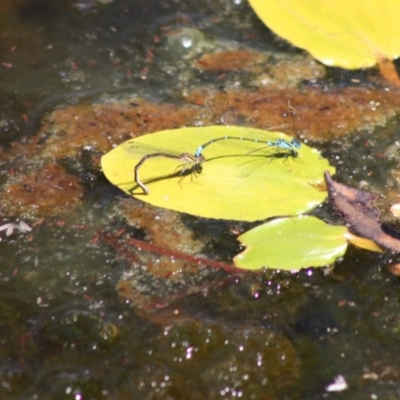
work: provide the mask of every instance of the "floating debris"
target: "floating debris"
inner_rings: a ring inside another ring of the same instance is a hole
[[[7,223],[1,226],[0,227],[0,231],[6,231],[6,237],[11,236],[14,232],[16,230],[22,233],[26,233],[32,231],[33,228],[32,228],[27,224],[23,221],[19,221],[17,224],[17,222],[13,222]]]
[[[348,387],[348,385],[345,379],[342,375],[338,375],[335,379],[333,383],[329,384],[325,389],[326,391],[331,392],[340,392],[347,389]]]

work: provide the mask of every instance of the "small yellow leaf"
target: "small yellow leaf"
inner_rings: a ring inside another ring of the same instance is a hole
[[[360,248],[371,251],[380,253],[384,253],[383,252],[382,248],[377,245],[376,243],[369,239],[360,237],[353,234],[349,232],[346,232],[345,237],[348,242]]]
[[[301,216],[297,217],[277,218],[260,225],[241,235],[238,239],[246,249],[234,258],[235,265],[239,268],[255,270],[264,267],[287,270],[297,270],[308,267],[321,267],[332,263],[339,257],[343,256],[347,248],[345,236],[347,228],[343,226],[332,226],[313,216]]]

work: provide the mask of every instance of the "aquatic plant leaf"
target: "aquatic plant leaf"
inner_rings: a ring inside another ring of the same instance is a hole
[[[345,236],[348,242],[349,243],[357,247],[367,250],[380,253],[383,253],[384,250],[373,241],[369,239],[361,237],[355,235],[350,232],[347,232]]]
[[[354,69],[373,66],[382,60],[397,58],[400,54],[400,43],[398,39],[400,32],[400,26],[398,22],[400,11],[400,2],[391,0],[355,0],[351,1],[343,0],[249,0],[250,4],[264,23],[276,33],[296,46],[307,50],[317,59],[328,66],[336,66],[348,69]]]
[[[194,153],[197,148],[209,140],[225,136],[261,138],[272,141],[279,139],[293,140],[281,132],[270,132],[250,128],[230,126],[211,126],[205,127],[168,130],[142,136],[125,142],[102,157],[101,163],[105,175],[111,182],[127,193],[139,199],[154,205],[209,218],[253,221],[280,215],[300,214],[319,205],[327,196],[323,181],[323,170],[335,171],[318,151],[303,144],[298,150],[296,159],[283,150],[278,152],[253,141],[226,140],[213,143],[204,149],[203,154],[205,158],[200,172],[191,174],[189,169],[182,175],[183,162],[177,159],[158,157],[147,159],[139,170],[140,179],[149,189],[151,193],[147,194],[134,182],[134,168],[145,154],[153,154],[159,152],[161,147],[167,154]]]
[[[347,228],[343,226],[332,226],[315,217],[309,216],[300,216],[274,219],[264,224],[260,225],[241,235],[238,239],[246,249],[234,258],[234,264],[239,268],[255,270],[263,267],[286,270],[297,270],[308,267],[321,267],[332,263],[339,257],[343,256],[347,248],[347,242],[345,236]]]

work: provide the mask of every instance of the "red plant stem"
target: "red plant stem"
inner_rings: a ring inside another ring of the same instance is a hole
[[[131,244],[138,248],[146,250],[161,255],[170,257],[188,262],[193,264],[200,265],[204,265],[209,266],[216,269],[222,269],[227,272],[237,274],[245,271],[230,264],[209,259],[201,257],[195,256],[175,250],[168,249],[136,239],[128,238],[126,242]]]
[[[117,251],[117,253],[131,263],[135,262],[139,262],[139,260],[136,255],[129,250],[125,248],[118,238],[112,235],[108,234],[100,234],[103,239],[112,247]]]
[[[176,259],[185,261],[192,264],[209,266],[215,269],[221,269],[227,272],[237,274],[241,274],[246,271],[230,264],[201,257],[195,256],[175,250],[168,249],[133,238],[127,238],[125,243],[147,251]],[[103,234],[102,236],[107,243],[115,249],[125,258],[130,262],[139,262],[138,257],[123,246],[114,236],[107,234]]]

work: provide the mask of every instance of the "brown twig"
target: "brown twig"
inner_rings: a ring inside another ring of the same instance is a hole
[[[394,64],[391,60],[385,59],[381,59],[378,64],[379,69],[380,73],[386,80],[388,82],[392,85],[396,87],[400,87],[400,80]]]

